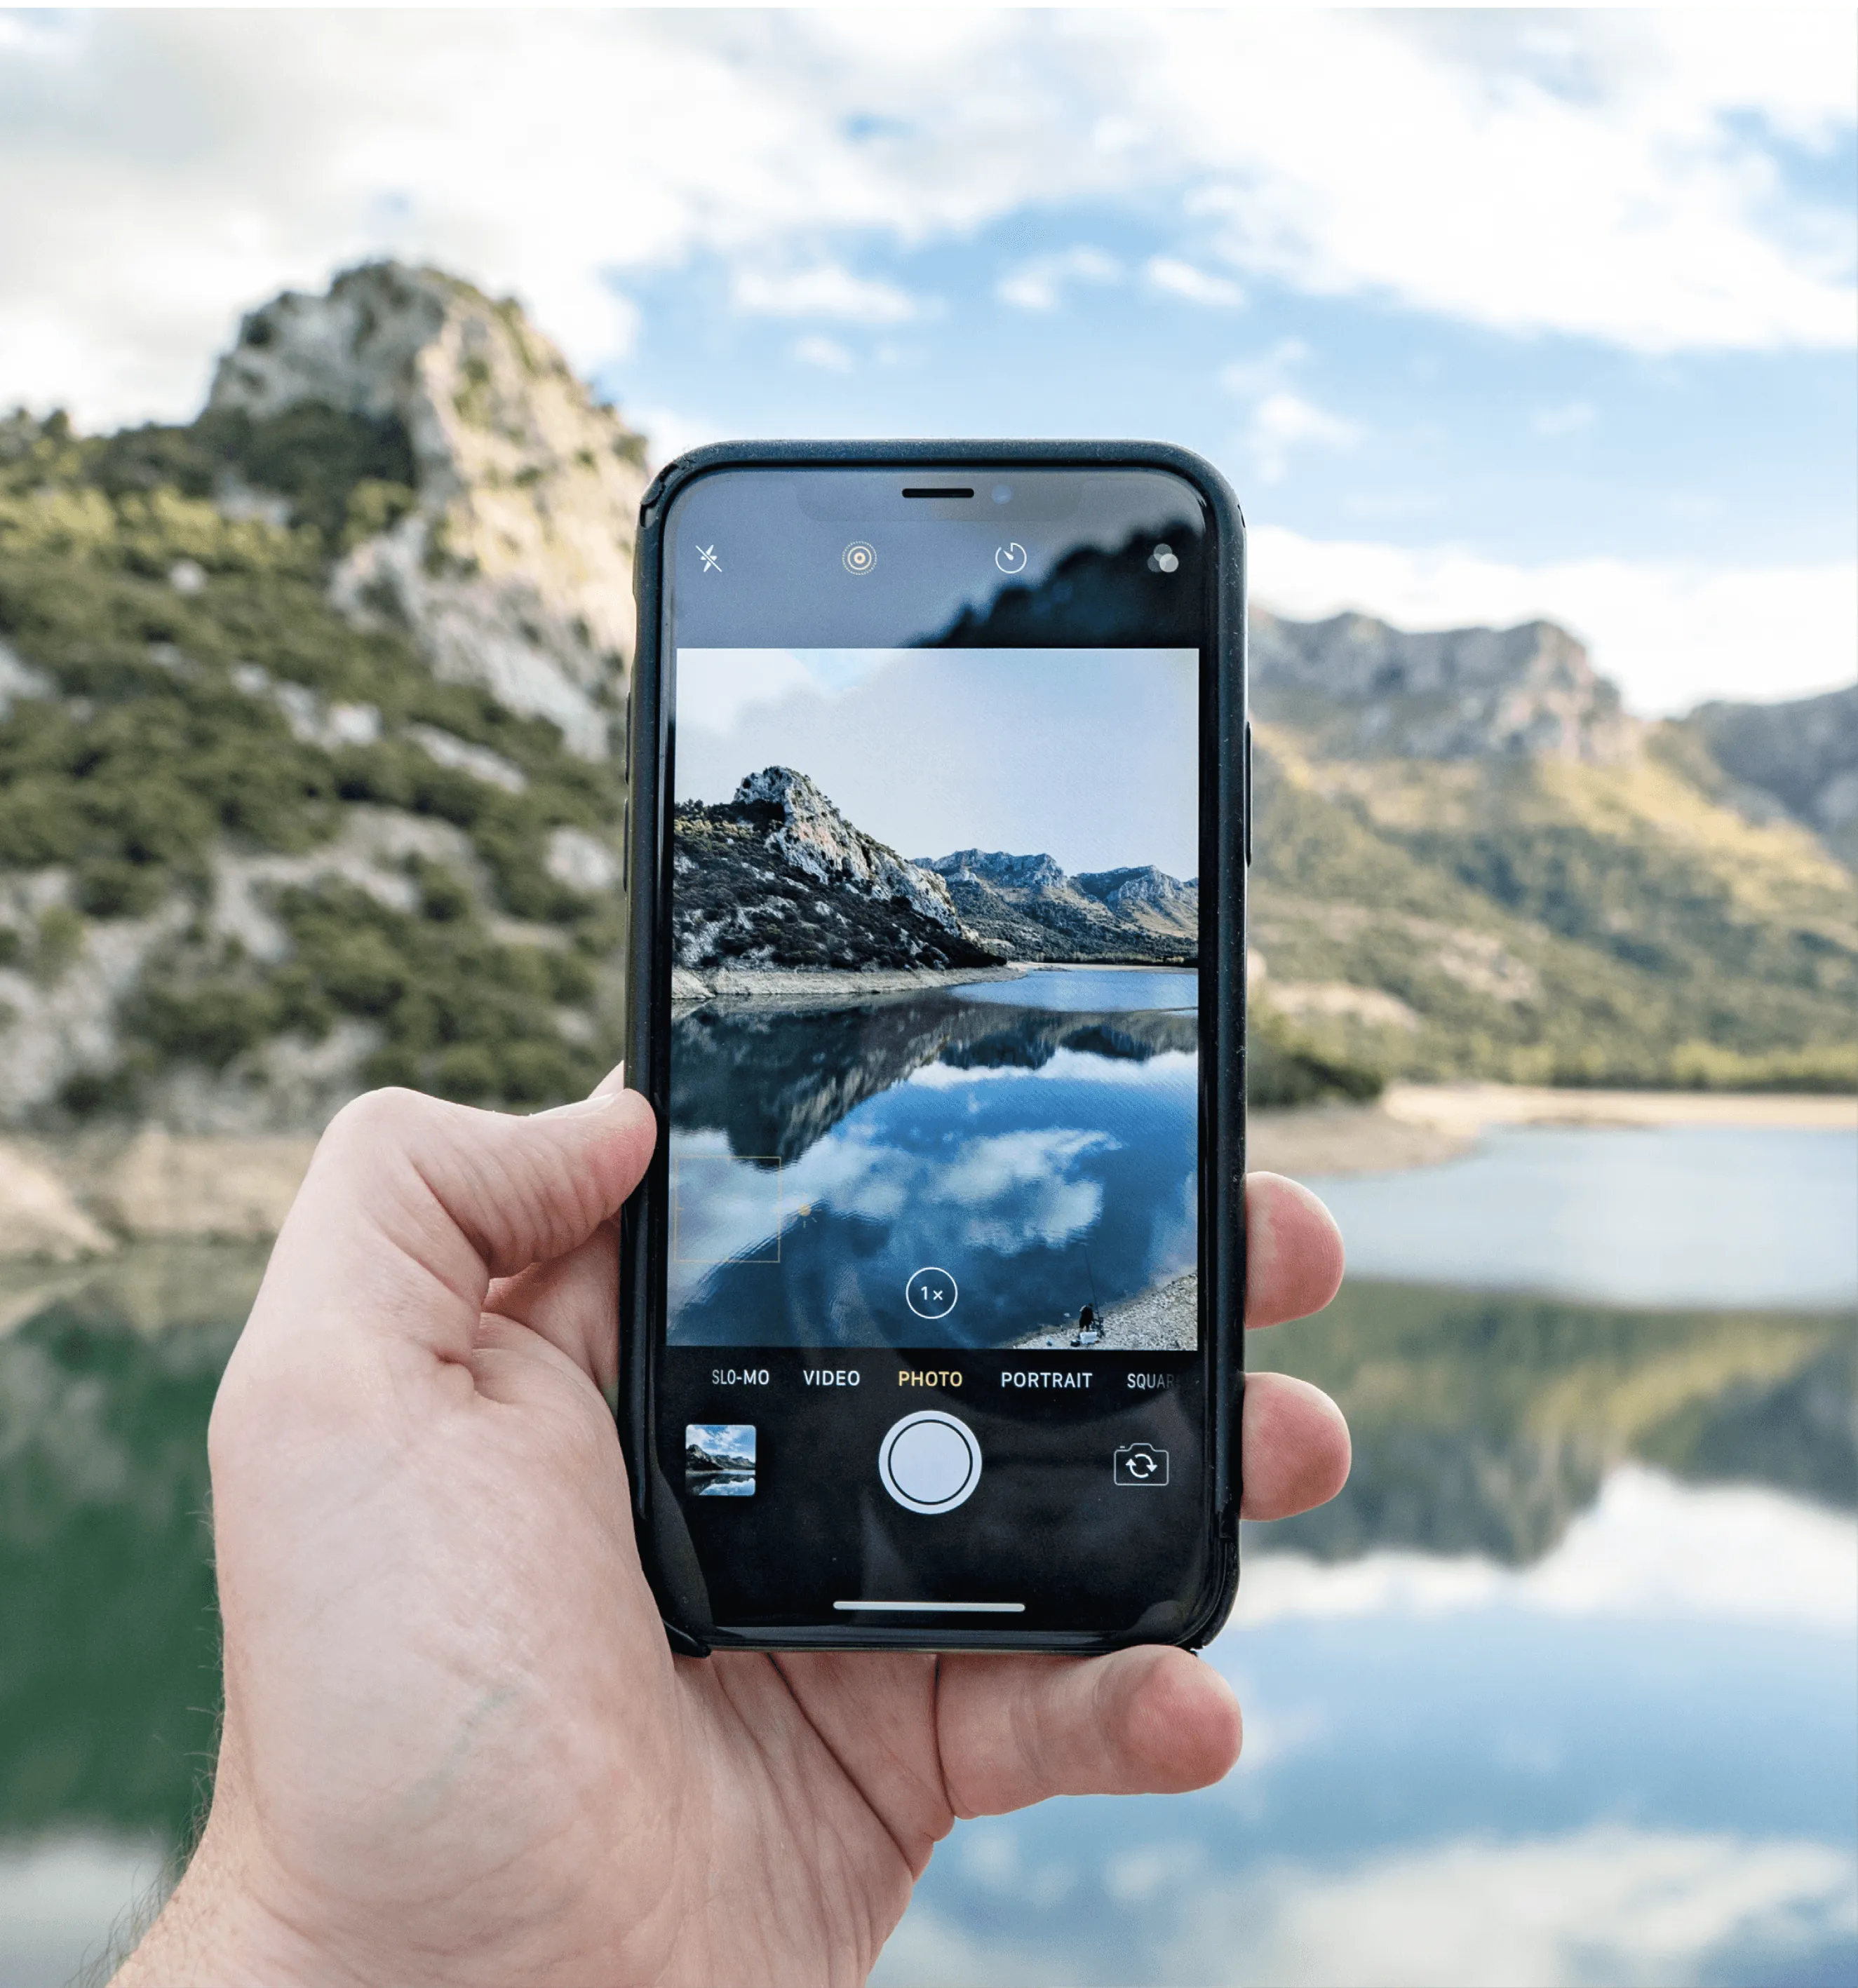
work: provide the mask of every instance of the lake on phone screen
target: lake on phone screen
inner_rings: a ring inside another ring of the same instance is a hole
[[[1839,1132],[1518,1128],[1440,1167],[1319,1182],[1351,1239],[1350,1278],[1328,1313],[1253,1341],[1251,1362],[1308,1376],[1349,1409],[1356,1456],[1349,1487],[1319,1513],[1246,1530],[1244,1574],[1233,1621],[1207,1653],[1245,1702],[1245,1756],[1220,1787],[1178,1798],[1072,1799],[956,1827],[873,1976],[882,1988],[976,1983],[1464,1984],[1835,1984],[1858,1981],[1858,1448],[1853,1424],[1858,1290],[1858,1136]],[[262,1270],[263,1251],[174,1244],[130,1249],[100,1266],[9,1270],[0,1309],[0,1988],[49,1988],[104,1944],[188,1827],[214,1733],[216,1645],[206,1546],[204,1429],[215,1384]],[[1176,1133],[1193,1113],[1192,981],[1183,975],[1064,972],[804,1019],[719,1009],[678,1140],[723,1167],[772,1154],[818,1215],[805,1269],[827,1320],[844,1236],[889,1268],[932,1219],[977,1275],[1023,1292],[1075,1246],[1119,1292],[1145,1288],[1181,1260]],[[696,1308],[713,1310],[728,1249],[691,1277]],[[753,1249],[753,1206],[721,1241]]]
[[[1196,975],[1183,972],[1065,968],[881,1001],[821,1009],[711,1002],[674,1023],[671,1121],[675,1208],[671,1288],[674,1344],[996,1346],[1145,1293],[1193,1269],[1196,1076]],[[930,1264],[950,1274],[959,1297],[946,1318],[928,1330],[904,1302],[912,1273]]]

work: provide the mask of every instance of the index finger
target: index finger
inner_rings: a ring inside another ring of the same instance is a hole
[[[1335,1222],[1319,1198],[1300,1184],[1273,1173],[1249,1174],[1246,1185],[1247,1259],[1247,1327],[1270,1326],[1318,1312],[1330,1302],[1342,1280],[1344,1246]]]

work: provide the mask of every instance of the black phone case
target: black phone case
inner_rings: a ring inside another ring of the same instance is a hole
[[[1216,468],[1190,450],[1152,441],[913,441],[722,443],[698,448],[664,466],[642,495],[635,558],[637,646],[629,705],[624,881],[629,898],[624,1031],[628,1075],[656,1112],[661,1134],[648,1174],[621,1213],[619,1378],[616,1408],[641,1557],[674,1650],[699,1657],[719,1648],[980,1649],[1100,1653],[1142,1639],[1200,1648],[1219,1631],[1231,1609],[1238,1582],[1241,1414],[1244,1377],[1246,873],[1251,855],[1251,741],[1246,691],[1247,534],[1237,499]],[[1178,1635],[1156,1640],[1111,1632],[1034,1633],[980,1628],[921,1632],[831,1627],[750,1638],[716,1631],[695,1550],[655,1438],[653,1358],[668,1240],[670,986],[668,921],[672,854],[669,712],[664,695],[664,526],[672,498],[698,479],[719,471],[759,467],[881,469],[915,465],[978,472],[997,467],[1163,470],[1189,483],[1204,501],[1215,539],[1205,563],[1215,666],[1202,674],[1201,877],[1203,932],[1211,880],[1215,943],[1201,947],[1200,1280],[1210,1419],[1205,1469],[1210,1574],[1200,1608]]]

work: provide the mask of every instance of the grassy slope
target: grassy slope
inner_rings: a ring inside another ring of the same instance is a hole
[[[405,438],[387,425],[303,407],[269,423],[222,418],[82,441],[56,422],[0,424],[0,637],[63,695],[16,701],[0,724],[0,868],[69,871],[71,903],[0,931],[0,959],[56,980],[96,921],[140,915],[179,898],[206,911],[215,849],[310,853],[333,841],[356,803],[386,804],[452,822],[468,836],[490,894],[430,864],[417,870],[418,911],[393,911],[332,881],[280,894],[272,907],[294,945],[282,965],[262,966],[212,936],[204,915],[157,954],[125,1004],[121,1060],[75,1079],[64,1101],[78,1111],[129,1107],[150,1074],[187,1062],[218,1067],[282,1031],[316,1037],[341,1016],[367,1019],[381,1038],[369,1073],[475,1099],[540,1102],[584,1084],[604,1056],[592,982],[618,938],[614,912],[553,882],[543,861],[550,830],[566,824],[611,835],[621,800],[614,776],[572,759],[550,725],[512,716],[478,690],[435,683],[405,639],[348,627],[323,597],[330,561],[411,502]],[[1751,826],[1721,803],[1694,739],[1669,727],[1635,767],[1326,759],[1311,731],[1261,725],[1253,936],[1277,982],[1342,981],[1393,992],[1420,1018],[1416,1030],[1262,1015],[1267,1045],[1306,1067],[1430,1076],[1472,1074],[1536,1081],[1826,1085],[1858,1082],[1850,1019],[1858,979],[1852,881],[1802,829]],[[239,663],[335,702],[371,703],[382,715],[379,741],[330,750],[300,741],[276,705],[236,687]],[[530,784],[517,796],[437,764],[397,732],[409,720],[438,726],[519,766]],[[228,521],[208,499],[226,472],[289,497],[290,524]],[[492,928],[497,913],[553,925],[564,946],[504,944]],[[169,579],[182,560],[206,576],[191,594]],[[577,1041],[556,1026],[558,1007],[584,1011]]]
[[[1599,768],[1515,759],[1444,764],[1401,760],[1327,761],[1308,756],[1295,732],[1261,725],[1253,934],[1275,980],[1343,980],[1395,992],[1421,1017],[1416,1031],[1331,1023],[1305,1031],[1410,1075],[1479,1074],[1525,1081],[1849,1087],[1858,1077],[1850,1019],[1858,989],[1858,936],[1852,881],[1803,828],[1752,826],[1707,796],[1660,739],[1636,766]]]
[[[83,941],[83,921],[143,915],[178,897],[198,908],[179,936],[158,951],[124,1005],[121,1061],[74,1080],[63,1102],[78,1113],[134,1104],[148,1076],[178,1061],[217,1067],[281,1030],[320,1038],[339,1016],[364,1017],[380,1033],[371,1080],[411,1081],[462,1098],[534,1103],[576,1094],[597,1073],[607,1045],[564,1038],[553,1010],[593,1001],[594,966],[618,942],[614,911],[555,883],[544,867],[549,831],[563,824],[611,835],[621,800],[614,774],[572,759],[549,725],[510,715],[478,689],[435,682],[405,638],[354,630],[327,605],[323,587],[330,559],[405,505],[403,438],[313,408],[262,424],[220,422],[80,442],[56,422],[0,427],[0,637],[61,695],[16,701],[0,725],[0,867],[69,870],[72,903],[0,935],[0,952],[54,979]],[[210,857],[217,849],[306,854],[332,844],[360,803],[435,816],[463,830],[492,887],[488,904],[467,877],[429,863],[416,870],[417,911],[397,911],[333,881],[283,893],[272,907],[294,943],[282,965],[263,966],[210,931]],[[326,702],[372,704],[383,720],[378,742],[328,749],[299,740],[275,702],[237,688],[234,668],[252,664]],[[438,764],[396,731],[415,720],[495,750],[527,776],[519,796]],[[228,468],[292,497],[289,526],[223,518],[203,489]],[[491,923],[499,912],[555,927],[565,946],[500,943]],[[198,592],[178,590],[169,576],[184,560],[205,573]]]

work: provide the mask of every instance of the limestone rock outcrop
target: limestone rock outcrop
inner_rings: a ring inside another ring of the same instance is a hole
[[[638,501],[645,482],[642,442],[613,409],[600,404],[513,301],[494,302],[468,283],[435,270],[380,262],[342,273],[321,296],[287,292],[249,314],[215,376],[208,411],[267,418],[306,401],[404,427],[417,477],[409,509],[353,546],[333,573],[331,594],[350,615],[409,627],[442,678],[480,684],[511,709],[552,719],[575,752],[596,759],[611,754],[632,644],[632,551]]]
[[[1349,613],[1314,623],[1296,622],[1254,607],[1250,621],[1250,664],[1254,705],[1258,715],[1314,727],[1330,752],[1355,756],[1386,755],[1447,760],[1519,756],[1603,764],[1628,760],[1636,751],[1644,727],[1623,712],[1617,687],[1594,670],[1582,643],[1555,624],[1539,620],[1506,629],[1470,627],[1440,631],[1406,631],[1364,614]]]

